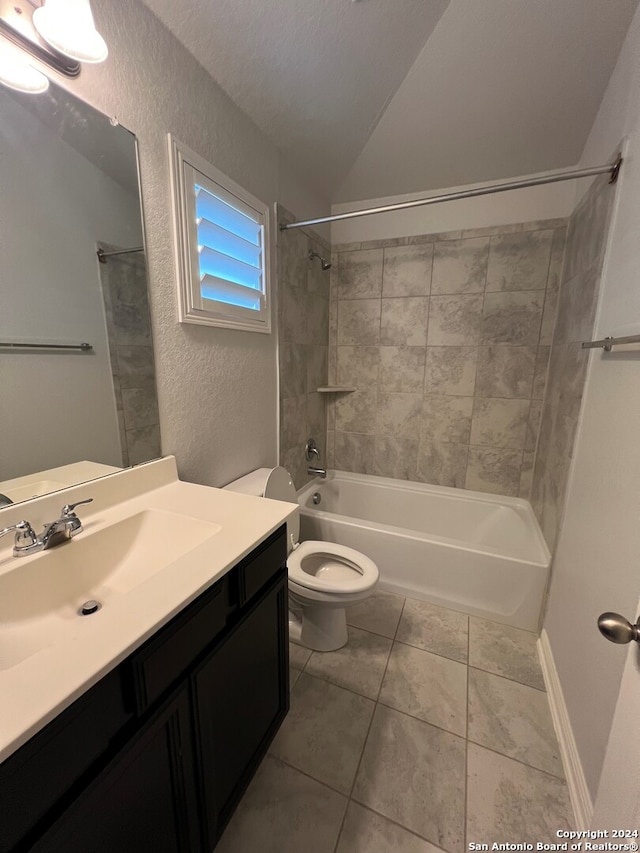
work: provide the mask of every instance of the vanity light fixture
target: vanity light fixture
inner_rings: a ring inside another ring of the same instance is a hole
[[[78,62],[99,63],[105,60],[108,54],[106,42],[96,29],[89,0],[45,0],[44,5],[34,11],[33,22],[36,29],[49,45],[59,52]]]
[[[49,85],[49,80],[45,75],[32,66],[18,48],[3,39],[0,43],[0,82],[10,88],[18,91],[37,94],[46,91]]]
[[[39,69],[39,62],[66,77],[75,78],[80,72],[80,62],[95,63],[101,62],[107,57],[108,49],[104,39],[96,30],[89,0],[8,0],[0,0],[0,82],[13,88],[28,92],[44,92],[48,85],[48,78]],[[38,61],[33,64],[29,56]]]

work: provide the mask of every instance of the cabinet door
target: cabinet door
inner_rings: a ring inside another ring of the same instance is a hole
[[[285,715],[288,709],[288,619],[286,577],[285,571],[232,632],[213,652],[194,674],[193,685],[201,784],[203,789],[204,819],[206,838],[205,849],[211,851]]]
[[[153,717],[139,735],[107,766],[105,770],[32,849],[32,853],[150,853],[192,853],[200,849],[188,692],[185,688]]]

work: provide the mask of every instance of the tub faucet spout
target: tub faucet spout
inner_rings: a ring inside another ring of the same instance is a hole
[[[307,469],[308,476],[318,476],[324,479],[327,475],[326,469],[318,467],[309,466]]]

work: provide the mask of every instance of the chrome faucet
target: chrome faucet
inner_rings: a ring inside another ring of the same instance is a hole
[[[308,462],[315,461],[318,466],[320,462],[320,454],[315,441],[313,438],[309,438],[305,447],[305,457]],[[307,469],[307,474],[310,476],[318,476],[324,479],[327,475],[326,469],[321,467],[316,467],[310,464]]]
[[[13,556],[20,557],[48,549],[69,540],[83,530],[81,521],[74,512],[76,506],[93,502],[91,498],[64,506],[58,519],[44,525],[43,534],[39,538],[28,521],[23,520],[13,525],[0,530],[0,537],[11,532],[15,532]]]

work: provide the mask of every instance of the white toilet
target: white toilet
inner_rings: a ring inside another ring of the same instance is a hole
[[[380,577],[376,564],[363,554],[346,546],[315,540],[299,543],[300,519],[299,509],[288,522],[289,555],[287,559],[289,596],[289,636],[292,641],[308,648],[320,651],[331,651],[343,647],[348,639],[345,607],[368,598]],[[289,472],[281,467],[259,469],[227,485],[226,489],[298,504],[297,494]]]

